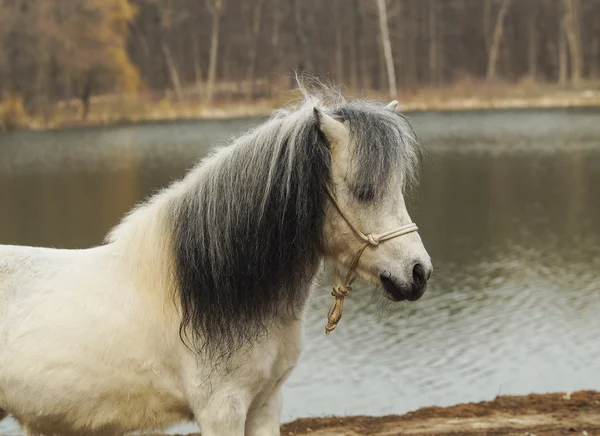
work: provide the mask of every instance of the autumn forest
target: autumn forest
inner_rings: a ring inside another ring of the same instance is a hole
[[[0,0],[0,100],[18,99],[27,113],[49,113],[60,101],[76,101],[83,108],[80,116],[87,117],[91,100],[97,96],[141,93],[157,101],[168,95],[173,100],[195,99],[208,105],[222,101],[251,101],[273,97],[278,91],[292,87],[293,71],[302,71],[328,78],[348,89],[390,92],[442,87],[469,80],[496,83],[542,82],[574,87],[600,79],[600,0],[170,0]]]

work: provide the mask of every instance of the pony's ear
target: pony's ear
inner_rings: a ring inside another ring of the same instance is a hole
[[[385,109],[389,110],[393,112],[394,112],[398,103],[398,101],[394,100],[393,101],[389,103],[389,104],[385,106]]]
[[[336,118],[315,107],[314,110],[314,114],[320,129],[331,143],[345,142],[348,138],[348,129],[341,119]]]

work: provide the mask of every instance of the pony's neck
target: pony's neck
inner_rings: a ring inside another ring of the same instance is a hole
[[[206,158],[184,178],[136,209],[111,234],[108,240],[120,249],[132,274],[146,287],[156,290],[163,295],[178,296],[181,313],[181,328],[195,346],[225,350],[259,337],[272,322],[296,320],[304,309],[312,282],[322,262],[325,209],[325,190],[331,176],[330,153],[326,140],[320,131],[311,109],[290,118],[274,119],[227,147]]]
[[[171,296],[176,287],[173,273],[174,269],[173,242],[169,215],[171,210],[170,205],[183,195],[184,188],[179,181],[170,187],[155,195],[145,202],[135,207],[106,237],[106,241],[112,252],[119,256],[120,264],[127,275],[135,281],[137,285],[147,293],[154,293],[160,297]]]

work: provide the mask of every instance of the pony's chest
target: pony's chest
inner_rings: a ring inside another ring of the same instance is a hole
[[[261,395],[278,387],[283,379],[288,375],[295,366],[299,358],[302,347],[301,326],[298,324],[282,330],[276,335],[272,336],[266,341],[252,351],[246,365],[246,384],[249,385],[254,395]]]

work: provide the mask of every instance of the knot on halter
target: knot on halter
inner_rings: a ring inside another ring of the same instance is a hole
[[[338,285],[334,287],[333,286],[332,295],[334,299],[328,313],[328,320],[327,324],[325,328],[326,334],[328,334],[333,330],[334,330],[342,316],[343,310],[344,298],[351,292],[352,288],[347,282],[346,284]]]
[[[333,287],[333,289],[331,295],[334,297],[338,298],[342,298],[346,296],[351,292],[352,288],[350,285],[340,285]]]
[[[379,239],[378,237],[373,235],[374,234],[370,234],[366,235],[368,243],[373,246],[377,246],[379,243]]]

